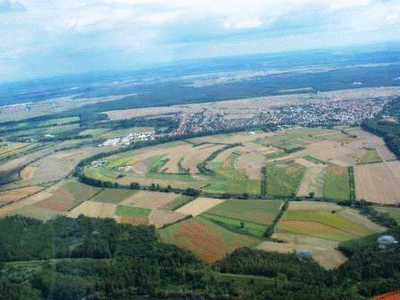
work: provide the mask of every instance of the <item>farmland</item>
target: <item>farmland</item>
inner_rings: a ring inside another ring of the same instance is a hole
[[[260,242],[255,238],[234,233],[216,225],[212,222],[202,217],[196,217],[176,224],[163,229],[159,230],[159,234],[163,242],[173,243],[180,247],[190,250],[206,261],[210,262],[214,262],[222,258],[227,253],[231,252],[241,246],[248,246],[252,247],[258,244]]]
[[[290,197],[294,196],[324,198],[340,200],[348,200],[356,195],[358,200],[364,199],[369,201],[393,203],[394,199],[400,195],[400,190],[393,188],[390,196],[382,201],[378,191],[368,191],[375,188],[379,190],[378,184],[371,184],[368,173],[377,174],[382,166],[391,172],[385,174],[386,185],[390,185],[400,179],[400,168],[397,161],[387,161],[387,149],[382,139],[356,128],[341,127],[330,129],[297,127],[273,132],[248,132],[202,137],[125,152],[105,158],[103,165],[89,166],[82,172],[88,177],[103,181],[116,182],[121,185],[129,186],[132,182],[147,186],[152,185],[184,189],[192,188],[211,193],[261,195],[261,180],[267,189],[264,197]],[[348,167],[353,167],[355,171],[355,188],[349,174]],[[261,172],[265,167],[265,177]]]
[[[273,200],[249,200],[245,201],[241,200],[228,200],[224,202],[207,211],[208,214],[215,215],[223,217],[231,218],[239,220],[252,222],[266,225],[270,225],[276,216],[278,214],[283,203],[283,201]]]
[[[313,202],[300,202],[298,203],[292,202],[277,226],[278,233],[287,233],[303,235],[336,241],[344,241],[361,237],[384,231],[384,228],[374,224],[365,217],[360,215],[355,211],[349,208],[344,208],[334,204],[322,203],[319,208],[317,203],[312,209]]]

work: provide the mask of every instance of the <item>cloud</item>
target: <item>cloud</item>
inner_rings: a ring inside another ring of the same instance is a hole
[[[356,43],[399,40],[398,33],[400,29],[400,5],[398,0],[235,0],[87,0],[18,0],[22,3],[7,0],[0,3],[0,54],[0,69],[12,63],[19,66],[9,76],[18,77],[24,66],[32,74],[63,72],[70,72],[73,67],[84,66],[89,69],[132,68],[148,63],[171,61],[179,59],[266,52],[323,47]],[[30,63],[36,67],[29,68]]]
[[[0,2],[0,14],[5,13],[15,13],[22,12],[26,11],[26,10],[25,6],[18,2],[12,2],[8,0],[3,0],[5,1]]]

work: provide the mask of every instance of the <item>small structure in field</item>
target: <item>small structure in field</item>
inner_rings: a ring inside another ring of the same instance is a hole
[[[309,249],[299,249],[295,251],[295,253],[297,257],[300,261],[310,261],[312,258],[313,251]]]
[[[383,235],[377,239],[378,247],[378,248],[382,250],[386,250],[398,245],[398,242],[393,236],[389,235]]]

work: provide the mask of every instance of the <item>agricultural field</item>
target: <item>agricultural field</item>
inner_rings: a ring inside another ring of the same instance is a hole
[[[284,201],[276,200],[227,200],[207,211],[207,215],[213,215],[230,218],[242,221],[251,222],[266,225],[270,225],[280,211]]]
[[[225,254],[229,253],[238,248],[244,246],[253,247],[260,243],[258,239],[229,231],[202,217],[198,216],[178,223],[159,230],[159,236],[163,242],[174,244],[182,248],[190,250],[206,261],[212,263],[222,258]]]
[[[400,179],[397,174],[392,172],[391,167],[396,166],[392,163],[390,168],[387,163],[377,163],[375,164],[369,164],[356,166],[355,169],[356,196],[358,200],[364,199],[364,200],[377,203],[388,204],[400,204]],[[396,165],[400,162],[395,161]]]
[[[223,203],[225,201],[224,200],[208,198],[198,198],[193,201],[192,201],[178,209],[175,211],[177,212],[188,215],[196,216],[206,211],[211,209],[219,204]]]
[[[77,217],[82,214],[89,217],[108,218],[113,218],[115,213],[116,213],[117,205],[115,204],[108,203],[104,203],[89,201],[87,201],[77,207],[67,214],[67,216],[76,218]]]
[[[16,210],[9,214],[9,216],[15,215],[19,215],[39,220],[43,221],[47,221],[59,215],[64,215],[65,213],[61,211],[56,211],[52,209],[48,209],[41,207],[33,205],[28,205]]]
[[[333,167],[329,166],[326,170],[325,177],[325,183],[323,187],[323,197],[334,199],[342,199],[346,200],[350,199],[350,195],[349,176],[348,168],[339,166]]]
[[[85,175],[103,181],[117,182],[122,185],[128,185],[133,182],[148,186],[153,184],[162,187],[193,188],[212,193],[250,194],[261,195],[261,181],[266,182],[266,196],[275,196],[282,197],[297,196],[306,197],[312,194],[315,198],[324,197],[340,200],[346,200],[354,198],[354,189],[347,168],[354,167],[357,178],[357,168],[371,168],[384,163],[394,175],[387,180],[392,183],[394,176],[400,180],[400,164],[396,161],[388,161],[387,149],[382,139],[356,128],[341,127],[330,129],[298,127],[274,132],[247,132],[203,137],[165,144],[123,153],[106,158],[102,166],[85,168]],[[363,183],[366,179],[355,179],[355,194],[359,199],[375,198],[374,202],[379,202],[376,196],[366,198]],[[400,190],[392,189],[392,194],[400,197]],[[262,173],[262,167],[266,167],[266,178]]]
[[[312,246],[305,244],[294,244],[284,243],[266,242],[262,242],[257,248],[257,249],[270,252],[288,253],[292,253],[298,251],[306,250],[306,249],[311,251],[312,258],[317,262],[323,267],[328,270],[334,269],[342,264],[347,261],[346,257],[342,253],[337,250],[333,248],[328,247]]]
[[[376,210],[382,213],[386,214],[394,219],[397,223],[398,224],[400,224],[400,207],[375,207]]]
[[[0,192],[0,203],[7,203],[17,201],[21,199],[37,193],[44,189],[43,187],[37,186],[30,186],[28,187],[16,189]]]
[[[31,145],[32,144],[26,143],[8,142],[0,142],[0,156],[12,153],[13,152],[27,147]]]
[[[277,233],[286,233],[309,236],[328,240],[339,241],[344,241],[354,239],[365,236],[384,231],[385,229],[373,223],[364,216],[359,214],[355,210],[348,208],[344,208],[332,203],[304,202],[291,202],[288,209],[280,220],[277,225]]]
[[[192,197],[181,195],[170,202],[160,207],[160,209],[173,211],[188,203],[194,199],[193,197]]]
[[[179,198],[180,198],[180,194],[170,193],[153,192],[147,191],[138,191],[131,196],[124,200],[121,204],[126,205],[151,209],[159,208],[169,204]]]
[[[121,189],[103,189],[105,190],[100,190],[97,194],[90,198],[91,201],[105,203],[118,204],[128,198],[135,194],[136,191]]]
[[[100,189],[85,185],[81,183],[74,181],[70,181],[58,186],[51,187],[46,191],[52,195],[41,201],[34,204],[35,206],[57,211],[66,212],[71,210],[93,196],[100,191]]]

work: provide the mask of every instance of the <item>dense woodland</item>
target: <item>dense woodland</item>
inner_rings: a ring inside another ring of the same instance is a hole
[[[0,220],[0,256],[1,260],[0,283],[0,299],[141,299],[145,298],[156,299],[300,299],[364,299],[370,296],[400,288],[400,252],[398,248],[383,251],[376,248],[376,237],[354,242],[345,243],[341,246],[349,256],[349,261],[336,270],[327,272],[311,259],[300,259],[294,254],[284,254],[270,253],[243,248],[238,250],[211,266],[201,261],[192,254],[176,247],[158,242],[155,228],[151,226],[134,226],[118,224],[112,219],[95,219],[81,216],[76,219],[59,217],[45,223],[20,216],[14,216]],[[400,240],[400,227],[394,227],[390,233]]]
[[[375,118],[366,120],[363,122],[361,127],[366,130],[383,138],[385,141],[389,149],[400,159],[400,123],[397,121],[387,121],[385,118],[389,116],[394,118],[394,120],[399,120],[400,116],[400,99],[398,98],[389,102],[385,107],[382,113]]]

